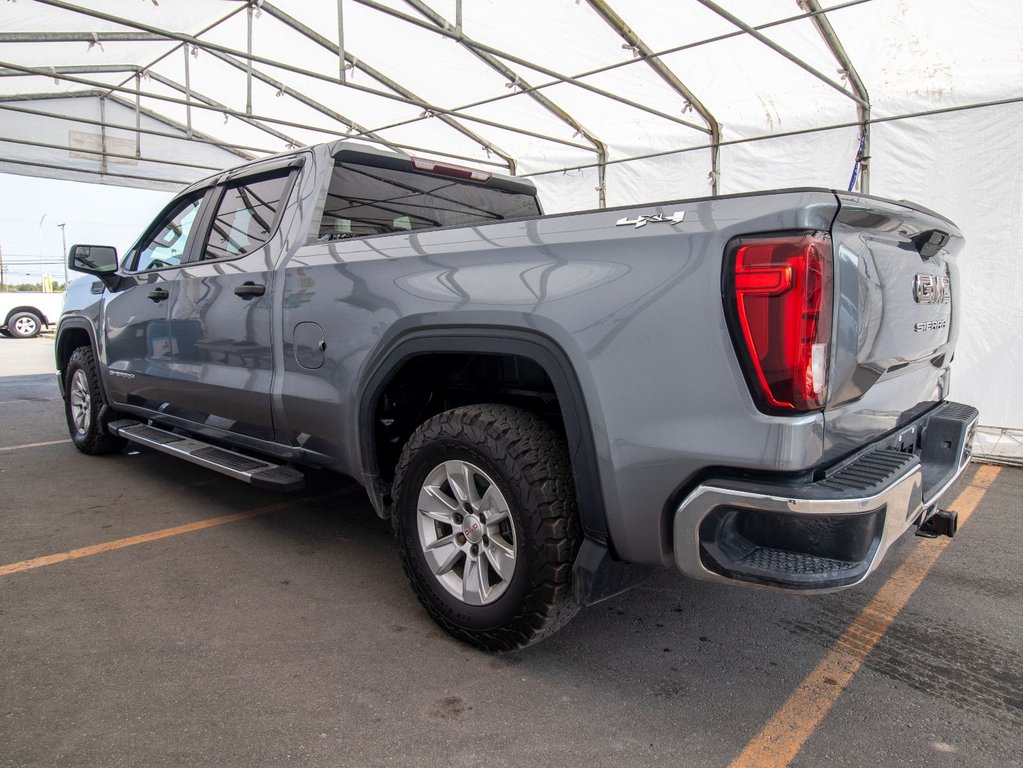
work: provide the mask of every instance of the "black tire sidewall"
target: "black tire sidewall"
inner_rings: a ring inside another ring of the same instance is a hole
[[[78,449],[87,454],[94,455],[118,452],[127,443],[124,439],[107,432],[109,413],[99,383],[98,371],[96,367],[94,354],[90,347],[81,347],[72,354],[68,362],[64,376],[64,403],[66,419],[71,440]],[[73,378],[77,370],[83,371],[90,396],[90,424],[85,433],[79,433],[71,415],[71,391]]]
[[[90,372],[82,361],[75,356],[70,360],[65,376],[65,413],[69,431],[72,440],[78,448],[86,445],[95,439],[97,427],[97,414],[100,404],[97,400],[96,394],[93,390]],[[72,382],[75,374],[78,370],[83,370],[90,395],[90,424],[85,433],[79,433],[72,416],[71,403]]]
[[[412,456],[402,484],[403,488],[397,507],[398,537],[405,556],[406,565],[413,571],[412,575],[421,587],[421,593],[448,622],[470,631],[487,631],[505,625],[519,613],[531,585],[532,555],[537,544],[532,539],[523,513],[524,505],[505,469],[471,443],[463,440],[446,437],[435,440]],[[516,565],[512,578],[504,593],[491,604],[480,606],[467,605],[449,593],[429,568],[422,548],[418,526],[418,496],[426,477],[437,465],[450,460],[462,460],[479,467],[495,482],[508,503],[515,531]]]

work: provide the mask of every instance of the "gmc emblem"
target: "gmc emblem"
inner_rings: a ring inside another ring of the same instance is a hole
[[[913,293],[916,304],[936,304],[948,302],[950,298],[950,280],[948,276],[938,276],[922,274],[915,274]]]

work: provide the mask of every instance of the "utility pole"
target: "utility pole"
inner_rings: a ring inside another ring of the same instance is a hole
[[[39,282],[41,292],[43,289],[43,276],[45,271],[44,260],[43,235],[43,224],[48,214],[44,213],[39,222],[38,227],[39,256],[40,264],[40,275]]]
[[[62,233],[62,259],[64,271],[64,277],[63,290],[66,291],[68,283],[67,260],[67,251],[65,231],[66,222],[58,225]]]
[[[0,292],[6,292],[5,279],[5,271],[3,261],[2,245],[0,245]]]

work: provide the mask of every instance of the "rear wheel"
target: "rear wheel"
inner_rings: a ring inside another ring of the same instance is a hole
[[[578,610],[571,593],[571,566],[581,541],[570,465],[564,440],[553,428],[529,412],[505,406],[482,405],[463,407],[442,413],[423,424],[406,443],[396,472],[394,522],[404,569],[420,600],[435,621],[455,637],[487,650],[510,650],[530,644],[560,628]]]
[[[91,347],[83,346],[74,350],[68,362],[65,372],[65,409],[70,436],[76,447],[86,454],[94,455],[117,452],[127,444],[123,438],[110,434],[107,429],[108,419],[95,361]]]
[[[33,313],[29,312],[21,312],[12,316],[8,322],[8,331],[10,335],[16,338],[31,338],[37,336],[40,332],[42,328],[42,323],[39,317]]]

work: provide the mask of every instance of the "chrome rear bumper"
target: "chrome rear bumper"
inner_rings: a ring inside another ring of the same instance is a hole
[[[704,580],[747,583],[787,590],[819,592],[833,591],[859,583],[875,569],[895,541],[938,509],[968,466],[973,432],[979,413],[972,407],[946,402],[906,427],[830,470],[818,481],[780,483],[719,480],[705,482],[692,491],[676,510],[673,525],[674,556],[677,567],[688,576]]]

